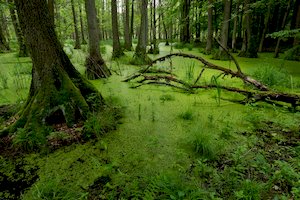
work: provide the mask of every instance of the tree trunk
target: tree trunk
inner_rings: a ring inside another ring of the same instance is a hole
[[[88,113],[92,110],[94,105],[101,107],[104,103],[103,98],[93,85],[86,80],[74,67],[63,50],[58,40],[49,16],[46,1],[34,0],[15,0],[21,27],[25,37],[27,45],[29,49],[33,65],[31,86],[28,98],[23,108],[18,114],[18,120],[11,126],[10,131],[16,131],[17,128],[25,128],[32,132],[41,136],[46,137],[41,130],[41,125],[49,125],[61,123],[65,123],[69,126],[87,118]]]
[[[238,0],[236,3],[235,14],[236,16],[234,18],[234,22],[232,36],[232,51],[235,52],[236,52],[236,43],[237,35],[238,21],[239,9],[240,3]]]
[[[54,4],[54,0],[48,0],[48,6],[49,12],[51,23],[53,23],[54,27],[55,27],[54,9],[55,9]]]
[[[134,36],[134,0],[132,0],[131,16],[130,29],[131,41],[132,43],[132,39]]]
[[[181,20],[181,28],[180,41],[183,43],[189,43],[190,41],[190,19],[189,14],[190,10],[191,0],[182,0]]]
[[[156,28],[156,0],[153,0],[153,14],[152,12],[153,16],[152,14],[153,18],[152,16],[153,20],[152,33],[153,37],[152,35],[153,38],[151,48],[149,51],[149,53],[155,54],[159,54],[159,49],[157,44],[156,33],[157,35]]]
[[[75,36],[75,44],[74,49],[79,49],[81,48],[80,43],[80,38],[78,28],[77,17],[76,13],[75,8],[74,0],[71,0],[72,11],[73,17],[74,26]]]
[[[81,34],[82,44],[85,44],[83,45],[87,44],[86,39],[85,41],[85,36],[84,31],[85,33],[84,28],[84,26],[82,12],[82,6],[80,2],[79,5],[79,10],[80,16],[80,20]]]
[[[290,11],[290,5],[291,7],[292,0],[289,0],[286,11],[284,15],[284,17],[282,21],[281,28],[281,30],[284,30],[286,24],[286,20]],[[280,49],[279,49],[281,38],[278,38],[275,50],[275,53],[274,58],[278,58],[279,57],[279,53]]]
[[[206,50],[206,54],[211,54],[213,39],[213,7],[212,9],[213,4],[213,0],[209,0],[208,3],[209,1],[208,10],[208,26],[207,39]]]
[[[227,48],[228,39],[229,29],[229,22],[231,14],[231,0],[223,0],[224,4],[224,14],[222,27],[221,34],[221,45],[226,48]],[[228,60],[229,59],[228,55],[222,47],[219,47],[219,51],[217,57],[216,55],[216,59],[224,60]]]
[[[130,18],[129,14],[130,10],[129,0],[125,0],[125,14],[124,31],[124,38],[125,42],[124,46],[126,50],[130,51],[132,48],[132,42],[131,37],[132,39],[130,28]]]
[[[18,56],[21,57],[27,57],[28,55],[27,48],[25,44],[24,37],[22,32],[20,26],[15,9],[14,5],[11,5],[9,8],[11,17],[15,32],[18,41],[19,47],[19,51]],[[13,0],[8,1],[13,4]]]
[[[3,32],[3,29],[1,23],[0,25],[0,53],[3,52],[9,51],[10,50],[9,45],[7,41]]]
[[[195,16],[196,14],[196,33],[195,44],[198,44],[199,45],[201,41],[201,24],[200,19],[201,15],[201,11],[200,2],[198,6],[197,4],[195,9],[196,11]]]
[[[148,10],[147,8],[148,4],[148,0],[141,0],[141,21],[139,34],[138,43],[135,52],[132,64],[136,64],[140,65],[149,63],[150,59],[148,57],[146,53],[146,51],[148,40]]]
[[[99,51],[100,50],[99,41],[100,43],[99,34],[99,30],[97,21],[97,17],[95,4],[95,0],[86,0],[85,3],[85,7],[87,18],[88,25],[89,43],[89,56],[87,57],[85,65],[86,65],[86,74],[89,79],[93,79],[104,78],[109,77],[111,74],[104,61]]]
[[[295,23],[295,27],[296,29],[300,29],[300,3],[298,0],[297,7],[294,9],[297,9],[297,13]],[[299,38],[294,38],[294,41],[293,46],[296,46],[300,44],[300,42]]]
[[[265,38],[267,32],[268,26],[269,21],[271,12],[271,6],[272,8],[271,1],[268,6],[268,10],[265,16],[263,17],[265,17],[264,22],[264,26],[260,41],[258,52],[262,52],[263,50],[263,46]]]
[[[117,4],[116,0],[111,0],[111,8],[112,24],[113,42],[113,49],[112,58],[118,58],[125,54],[123,52],[123,51],[121,47],[119,37],[118,22],[117,5]]]

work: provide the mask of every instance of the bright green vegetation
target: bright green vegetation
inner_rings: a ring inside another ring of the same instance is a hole
[[[111,199],[277,199],[300,199],[300,156],[299,130],[300,114],[291,112],[285,107],[281,108],[263,103],[248,105],[242,105],[229,100],[241,100],[243,96],[222,91],[212,90],[199,90],[192,94],[162,86],[147,85],[136,89],[130,89],[131,83],[120,82],[140,67],[128,65],[133,52],[127,52],[125,56],[116,61],[108,61],[107,65],[120,75],[115,74],[108,79],[93,81],[108,103],[123,110],[121,122],[115,130],[115,118],[110,115],[111,109],[100,114],[95,113],[85,124],[83,130],[86,136],[94,138],[85,143],[75,143],[50,152],[46,150],[36,153],[26,154],[15,160],[0,156],[0,188],[4,188],[1,183],[6,177],[12,185],[19,185],[22,199]],[[253,74],[270,86],[278,90],[300,92],[300,63],[272,58],[272,54],[263,53],[257,59],[237,58],[243,71],[249,74]],[[21,103],[26,97],[30,82],[30,62],[28,58],[18,60],[14,54],[0,54],[1,83],[0,92],[0,104]],[[173,69],[180,79],[190,81],[195,78],[201,70],[199,63],[189,59],[173,58]],[[74,50],[70,58],[80,72],[84,71],[85,52]],[[220,84],[243,86],[241,81],[228,77],[219,80]],[[211,71],[206,71],[201,79],[201,83],[210,83],[211,76],[218,73]],[[233,62],[210,61],[226,67],[235,68]],[[54,132],[48,137],[66,139],[64,133]],[[160,46],[160,57],[170,52],[169,48]],[[9,191],[1,191],[0,198],[9,198]],[[106,57],[107,61],[112,47],[106,45]],[[195,47],[193,51],[183,50],[189,53],[201,55]],[[169,62],[157,64],[163,68],[169,67]],[[105,129],[113,131],[106,133]]]

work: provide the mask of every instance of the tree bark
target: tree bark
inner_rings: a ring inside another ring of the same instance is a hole
[[[10,50],[9,45],[3,33],[3,29],[1,23],[0,25],[0,52],[5,52]]]
[[[74,0],[71,0],[72,12],[74,25],[75,37],[75,44],[74,49],[79,49],[81,48],[80,43],[80,38],[78,29],[77,14],[76,15]]]
[[[150,61],[146,53],[148,53],[146,51],[148,40],[148,10],[147,8],[148,4],[148,0],[141,0],[141,19],[139,35],[138,42],[135,52],[132,64],[137,64],[141,65],[142,64],[146,64]]]
[[[149,53],[154,54],[159,54],[159,49],[157,44],[157,40],[156,36],[157,32],[156,29],[157,31],[156,24],[156,0],[153,0],[153,5],[151,10],[153,10],[152,15],[153,22],[152,27],[152,43],[151,47],[149,51]]]
[[[15,32],[18,41],[19,47],[19,51],[18,56],[21,57],[27,57],[28,55],[27,48],[25,44],[23,33],[22,33],[18,18],[17,17],[16,11],[13,2],[13,0],[8,1],[12,4],[10,6],[9,8],[11,17]]]
[[[125,14],[124,31],[124,38],[125,42],[124,46],[126,50],[130,51],[132,48],[132,39],[130,27],[130,17],[129,12],[130,14],[130,9],[129,0],[125,0]]]
[[[54,0],[48,0],[48,4],[49,14],[51,22],[51,24],[52,22],[55,28],[55,16],[54,18],[55,14],[54,10],[55,10],[54,4]]]
[[[109,77],[111,74],[105,63],[105,62],[101,55],[99,51],[100,49],[99,43],[100,43],[99,35],[99,31],[97,19],[96,9],[95,4],[95,0],[86,0],[85,3],[86,12],[88,25],[89,45],[89,56],[87,57],[85,65],[86,65],[86,74],[89,79],[93,79],[104,78]]]
[[[118,58],[124,55],[122,48],[120,44],[119,36],[118,23],[117,5],[117,1],[115,0],[111,0],[111,8],[112,24],[113,42],[113,49],[112,58]]]
[[[63,50],[61,45],[58,40],[52,23],[50,19],[46,1],[34,0],[15,0],[17,10],[21,27],[25,37],[27,45],[29,49],[33,65],[31,86],[28,98],[23,108],[18,114],[18,120],[11,126],[10,131],[14,132],[18,128],[25,128],[38,134],[42,134],[41,129],[41,125],[49,125],[66,122],[69,127],[76,123],[87,118],[88,113],[94,108],[94,101],[98,103],[99,107],[103,106],[104,102],[102,97],[95,87],[84,78],[80,74],[74,67]]]
[[[208,8],[208,26],[207,39],[206,50],[206,54],[211,54],[212,47],[213,41],[213,10],[212,5],[213,7],[213,0],[208,0],[209,3]]]
[[[134,0],[132,0],[131,15],[130,29],[131,41],[132,43],[132,39],[134,36]]]

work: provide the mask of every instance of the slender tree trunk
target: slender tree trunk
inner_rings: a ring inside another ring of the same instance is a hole
[[[75,44],[74,49],[79,49],[81,48],[80,43],[80,38],[78,29],[77,14],[76,15],[74,0],[71,0],[72,11],[73,17],[74,26],[75,36]]]
[[[226,48],[227,48],[228,39],[229,29],[229,23],[231,12],[231,0],[223,0],[224,6],[224,14],[222,27],[221,32],[221,41],[220,41],[222,46]],[[215,58],[217,59],[224,60],[228,60],[229,58],[229,57],[225,50],[221,47],[219,47],[219,51]]]
[[[134,36],[134,0],[132,0],[131,15],[130,29],[131,35],[131,40]]]
[[[19,51],[18,56],[21,57],[27,57],[28,55],[27,48],[25,44],[24,37],[22,32],[21,29],[17,16],[16,11],[14,5],[11,5],[9,8],[12,22],[14,27],[15,33],[18,41],[19,47]],[[13,0],[8,1],[13,4]]]
[[[117,4],[116,0],[111,0],[111,8],[112,24],[113,42],[113,49],[112,58],[118,58],[124,55],[122,48],[120,44],[119,36],[118,23],[117,5]]]
[[[264,26],[260,41],[258,52],[262,52],[263,48],[263,46],[264,42],[268,27],[269,19],[270,19],[271,9],[272,6],[271,3],[269,3],[268,8],[268,10],[265,16],[264,22]]]
[[[157,33],[156,28],[157,30],[156,25],[156,0],[153,0],[153,14],[152,12],[153,16],[152,14],[153,18],[152,16],[153,20],[152,33],[153,37],[152,35],[153,38],[151,48],[149,51],[149,53],[155,54],[159,54],[159,49],[157,43],[156,35]]]
[[[284,17],[282,21],[281,28],[281,30],[285,30],[284,29],[286,25],[286,20],[290,11],[290,7],[293,0],[289,0],[286,11],[284,15]],[[279,56],[279,50],[280,52],[279,45],[280,47],[281,38],[278,38],[275,50],[275,53],[274,58],[278,58]]]
[[[237,35],[238,21],[239,9],[240,3],[238,0],[236,3],[235,14],[236,16],[234,18],[234,22],[232,36],[232,51],[235,52],[236,52],[236,45]]]
[[[132,48],[132,44],[131,37],[132,39],[130,28],[130,18],[129,14],[130,10],[129,0],[125,0],[125,12],[124,33],[124,37],[125,43],[124,45],[125,49],[130,51]]]
[[[11,127],[10,131],[14,132],[18,128],[25,128],[43,137],[47,137],[41,130],[41,125],[49,125],[66,122],[70,126],[86,118],[93,107],[95,100],[101,107],[104,103],[103,99],[94,86],[87,81],[74,67],[63,50],[56,36],[53,25],[49,16],[49,12],[47,6],[46,1],[36,0],[15,0],[15,2],[20,22],[32,60],[33,65],[33,69],[31,85],[29,95],[24,107],[18,114],[18,119]]]
[[[9,45],[7,41],[3,32],[3,28],[1,24],[0,25],[0,52],[5,52],[10,50]]]
[[[53,24],[55,28],[55,11],[54,13],[55,8],[54,4],[54,0],[48,0],[48,6],[49,12],[51,23],[53,23]]]
[[[104,78],[109,77],[111,74],[105,63],[105,62],[101,55],[99,51],[100,49],[99,42],[100,44],[99,34],[99,30],[96,11],[95,2],[95,0],[85,0],[85,7],[87,18],[88,25],[89,45],[89,55],[86,60],[86,74],[89,79],[93,79]]]
[[[196,37],[195,42],[196,44],[200,44],[201,40],[201,24],[200,20],[201,12],[200,3],[198,8],[198,6],[196,6],[195,10],[196,14],[195,12],[196,18]]]
[[[146,51],[148,40],[148,10],[147,8],[148,4],[148,0],[141,0],[141,21],[139,34],[138,43],[135,51],[134,58],[132,63],[135,64],[146,64],[150,62],[148,56],[147,57]]]
[[[208,3],[209,1],[208,10],[208,26],[207,37],[206,50],[206,54],[211,54],[212,47],[213,41],[213,7],[212,9],[213,4],[213,0],[209,0]]]
[[[80,15],[80,20],[81,34],[82,44],[85,44],[83,45],[87,44],[86,40],[85,39],[85,35],[84,26],[82,12],[82,5],[83,4],[79,3],[79,15],[80,13],[79,17]]]

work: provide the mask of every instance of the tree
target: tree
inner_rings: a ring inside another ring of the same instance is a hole
[[[71,0],[72,12],[74,25],[75,37],[75,44],[74,49],[79,49],[81,48],[80,43],[80,38],[78,29],[77,14],[76,15],[74,0]]]
[[[105,62],[101,55],[99,51],[100,47],[99,46],[100,41],[99,36],[99,29],[97,20],[97,16],[95,4],[95,0],[85,0],[85,6],[87,17],[88,24],[89,46],[89,56],[87,57],[85,65],[86,65],[86,74],[89,79],[93,79],[104,78],[109,77],[111,74],[105,63]]]
[[[145,64],[149,63],[150,59],[148,57],[146,53],[146,49],[148,41],[148,13],[147,8],[148,4],[148,0],[141,0],[141,19],[139,35],[138,42],[133,59],[132,64]]]
[[[117,5],[117,1],[115,0],[111,0],[111,11],[112,23],[113,41],[113,51],[112,58],[118,58],[123,55],[124,55],[124,53],[120,44],[119,36],[118,23]]]
[[[152,42],[150,50],[149,48],[149,53],[154,54],[159,54],[159,49],[157,44],[156,33],[157,35],[156,28],[157,30],[156,25],[156,0],[153,0],[153,5],[151,10],[153,10],[152,15],[153,22],[152,27]]]
[[[18,128],[25,128],[35,134],[45,137],[41,131],[41,125],[48,125],[66,122],[69,127],[82,120],[86,119],[91,110],[95,108],[95,104],[100,107],[104,105],[103,98],[93,85],[86,80],[74,67],[67,56],[64,52],[58,40],[52,24],[47,6],[46,1],[34,0],[15,0],[17,10],[21,27],[25,37],[27,45],[29,49],[33,67],[32,72],[32,79],[28,98],[23,108],[18,114],[18,120],[11,126],[10,131],[14,131]],[[8,133],[6,131],[1,133]]]
[[[19,20],[18,20],[14,4],[13,5],[13,0],[8,1],[11,3],[9,7],[10,13],[11,18],[15,32],[18,41],[19,47],[19,51],[18,56],[20,57],[24,57],[28,56],[27,48],[25,44],[24,37],[20,27]]]
[[[125,42],[124,47],[125,49],[130,51],[132,48],[132,37],[130,27],[130,18],[129,14],[130,10],[129,0],[125,0],[125,14],[124,31],[124,38]]]
[[[7,41],[3,32],[3,29],[0,23],[0,52],[10,51],[8,50],[10,50],[9,45]]]
[[[212,49],[213,37],[213,11],[212,13],[213,7],[212,9],[213,4],[213,0],[209,0],[208,7],[208,30],[207,35],[206,52],[208,54],[210,54]]]
[[[234,23],[233,25],[232,38],[232,45],[231,47],[233,52],[236,52],[236,42],[237,36],[238,22],[239,8],[240,4],[240,0],[238,0],[236,3],[235,11],[235,15],[233,19]]]
[[[54,0],[48,0],[48,5],[49,13],[51,21],[55,27],[55,23],[54,10]]]
[[[224,15],[222,24],[221,35],[221,43],[222,47],[219,47],[219,51],[215,57],[217,59],[225,60],[229,59],[227,52],[226,53],[223,47],[227,48],[228,39],[229,29],[229,23],[231,12],[231,0],[223,0],[224,6]]]
[[[180,41],[184,43],[189,43],[190,41],[190,19],[189,14],[190,12],[191,0],[182,0],[181,17],[181,26]]]
[[[81,34],[82,44],[87,44],[86,39],[85,41],[84,26],[82,12],[82,5],[83,4],[79,3],[79,15],[80,13],[79,17],[80,15],[80,20]]]

